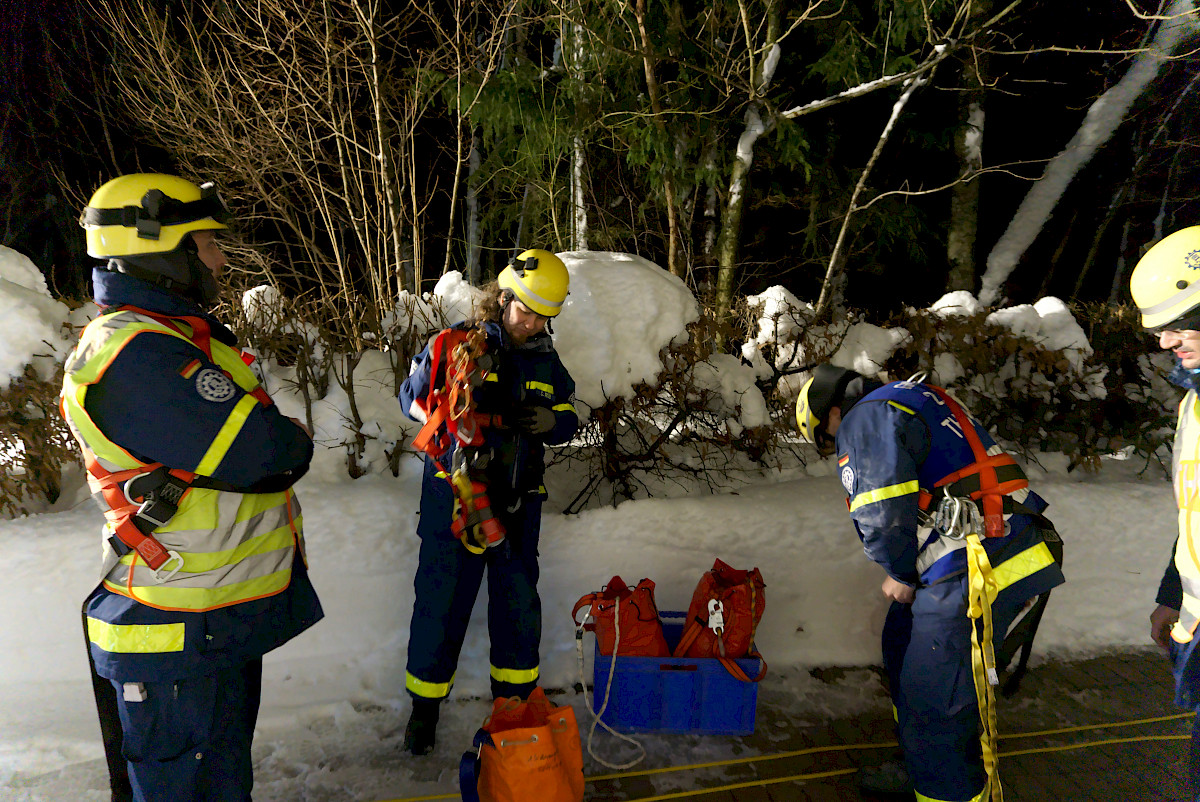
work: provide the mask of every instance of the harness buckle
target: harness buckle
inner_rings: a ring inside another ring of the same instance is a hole
[[[144,522],[150,525],[151,530],[166,525],[178,510],[177,506],[165,500],[151,497],[141,504],[133,517],[137,520]]]
[[[124,495],[131,504],[139,504],[137,512],[132,516],[144,533],[167,524],[178,511],[178,504],[187,489],[188,485],[169,473],[164,465],[154,470],[127,480],[123,488]]]
[[[175,550],[167,550],[168,559],[154,572],[156,584],[162,584],[168,581],[176,575],[183,567],[184,561],[181,555]]]

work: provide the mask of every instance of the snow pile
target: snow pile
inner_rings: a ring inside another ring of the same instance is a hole
[[[699,318],[699,306],[682,280],[643,258],[629,254],[602,252],[570,252],[560,254],[571,275],[570,292],[561,314],[553,320],[556,348],[576,384],[576,398],[587,406],[578,406],[582,418],[608,399],[631,396],[635,384],[654,381],[663,368],[660,350],[686,337],[686,325]]]
[[[50,296],[44,278],[34,263],[25,255],[0,245],[0,327],[3,343],[0,347],[0,389],[7,388],[11,382],[22,376],[27,365],[32,364],[42,380],[47,381],[53,377],[57,366],[71,349],[71,339],[63,328],[70,312],[65,305]]]

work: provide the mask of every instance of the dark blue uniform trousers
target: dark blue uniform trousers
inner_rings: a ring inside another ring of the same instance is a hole
[[[966,615],[966,576],[917,589],[913,605],[892,603],[883,630],[883,655],[897,717],[897,733],[916,792],[931,799],[958,802],[975,798],[983,788],[987,778],[982,762],[980,742],[980,720],[971,665],[971,622]],[[998,646],[1018,609],[1010,610],[993,608],[994,645]]]
[[[126,760],[135,802],[251,802],[252,781],[251,746],[261,695],[262,659],[258,658],[236,667],[223,669],[211,675],[174,681],[144,683],[145,701],[126,700],[122,683],[114,681],[123,733],[123,754]]]
[[[1190,750],[1190,792],[1196,802],[1200,802],[1200,654],[1196,649],[1199,638],[1194,637],[1188,644],[1180,644],[1172,639],[1170,643],[1170,653],[1176,685],[1175,703],[1181,707],[1195,711],[1196,717],[1193,721],[1192,736]]]
[[[423,682],[448,685],[454,676],[472,610],[486,570],[488,582],[488,621],[491,666],[503,670],[529,671],[538,669],[542,614],[537,588],[539,576],[538,545],[541,505],[536,501],[524,504],[516,514],[502,517],[508,533],[504,542],[477,555],[468,551],[448,530],[423,536],[415,580],[415,599],[410,630],[407,663],[407,672]],[[499,680],[492,676],[491,687],[494,698],[525,697],[536,687],[536,679],[524,683]]]

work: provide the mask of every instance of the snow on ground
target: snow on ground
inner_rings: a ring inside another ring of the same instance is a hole
[[[565,692],[585,730],[590,720],[573,688],[580,678],[570,612],[575,600],[618,574],[631,583],[647,576],[655,580],[660,609],[685,609],[695,583],[716,556],[738,568],[761,567],[768,605],[756,641],[771,667],[758,698],[793,721],[818,723],[877,704],[880,688],[875,673],[857,669],[831,685],[807,673],[815,666],[865,666],[880,662],[878,639],[887,605],[878,590],[883,574],[862,555],[831,463],[809,456],[808,463],[757,474],[731,474],[720,493],[683,491],[566,516],[558,514],[586,478],[553,471],[541,543],[543,626],[542,685]],[[255,744],[256,800],[384,800],[453,793],[458,758],[489,708],[485,607],[476,607],[434,756],[422,760],[401,755],[398,747],[410,704],[402,687],[417,549],[415,531],[420,465],[415,456],[402,459],[400,477],[375,474],[350,482],[339,443],[344,396],[333,393],[316,411],[321,455],[300,485],[312,578],[325,607],[326,620],[266,658],[263,705]],[[98,579],[100,514],[76,479],[73,491],[45,513],[0,522],[0,606],[6,613],[0,632],[0,800],[107,800],[105,777],[80,623],[79,604]],[[1064,459],[1044,454],[1029,473],[1066,542],[1067,585],[1055,590],[1040,631],[1035,657],[1079,656],[1114,646],[1145,646],[1155,589],[1169,554],[1175,525],[1171,490],[1157,466],[1143,474],[1133,461],[1108,460],[1100,474],[1067,473]],[[681,331],[694,311],[672,278],[647,262],[567,254],[575,281],[557,340],[568,364],[577,364],[582,398],[627,391],[632,373],[651,369],[641,315],[654,315],[656,349]],[[668,765],[684,749],[693,760],[715,760],[746,752],[735,738],[655,735],[643,737],[653,765]],[[387,375],[382,364],[361,373],[359,407],[382,439],[412,435],[376,373]],[[735,380],[741,365],[725,365],[713,362],[712,387],[726,387],[729,418],[747,415],[746,382]],[[860,361],[875,364],[896,337],[862,329]],[[288,415],[299,407],[277,370],[268,364],[269,385]],[[628,749],[599,733],[597,750],[610,760],[630,757]],[[607,343],[609,362],[573,359],[594,343]],[[1074,336],[1069,319],[1037,325]],[[0,316],[0,349],[15,341]],[[44,288],[22,288],[49,301]],[[9,256],[0,248],[0,277]]]

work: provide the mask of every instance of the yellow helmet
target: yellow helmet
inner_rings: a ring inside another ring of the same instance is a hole
[[[523,304],[536,313],[545,317],[554,317],[560,312],[568,293],[569,275],[566,266],[558,256],[546,250],[530,249],[521,253],[499,274],[498,283],[501,288],[512,292]]]
[[[1176,328],[1200,328],[1200,261],[1200,226],[1193,226],[1172,233],[1151,247],[1136,265],[1130,279],[1130,291],[1141,314],[1142,324],[1147,329]]]
[[[86,229],[87,253],[96,258],[120,258],[172,252],[179,247],[185,235],[194,231],[226,229],[229,215],[213,183],[198,186],[183,178],[161,174],[137,173],[112,179],[96,190],[80,217],[80,225]]]
[[[814,368],[811,378],[803,385],[797,398],[796,409],[796,420],[801,436],[810,442],[820,445],[819,439],[824,435],[826,417],[833,406],[841,406],[848,382],[859,376],[856,372],[829,364],[823,364]]]

